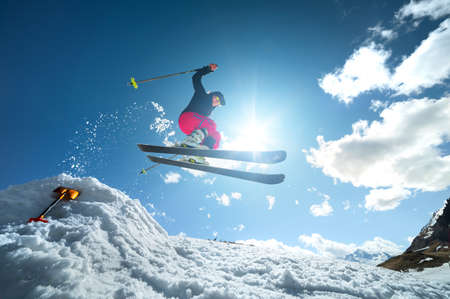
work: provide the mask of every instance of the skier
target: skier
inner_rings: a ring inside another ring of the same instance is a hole
[[[216,129],[216,124],[209,116],[216,107],[225,105],[225,100],[221,92],[206,92],[201,82],[202,76],[214,71],[219,67],[215,64],[210,64],[202,68],[165,75],[137,81],[132,77],[128,85],[138,88],[138,84],[175,76],[192,72],[196,72],[192,78],[194,90],[194,95],[186,108],[184,109],[179,117],[179,128],[187,135],[184,141],[173,146],[161,146],[145,144],[138,144],[139,149],[144,152],[153,153],[172,154],[172,157],[166,158],[147,155],[150,160],[157,163],[143,170],[139,173],[144,174],[149,170],[160,164],[169,165],[207,172],[245,180],[267,184],[277,184],[283,182],[285,174],[276,174],[258,173],[232,169],[224,168],[216,166],[209,166],[204,157],[219,159],[241,161],[257,163],[278,163],[284,161],[286,157],[286,151],[252,151],[218,150],[221,138],[220,134]],[[181,155],[187,155],[178,160],[173,157]]]
[[[221,137],[220,133],[216,130],[216,124],[209,116],[216,107],[225,105],[225,99],[221,92],[206,92],[201,81],[202,76],[215,71],[219,67],[215,64],[210,64],[197,71],[192,77],[194,90],[194,95],[186,108],[181,113],[178,120],[179,126],[182,132],[188,135],[181,144],[180,146],[203,149],[217,149],[219,146]],[[190,157],[191,162],[200,163],[205,163],[204,158],[200,157]]]

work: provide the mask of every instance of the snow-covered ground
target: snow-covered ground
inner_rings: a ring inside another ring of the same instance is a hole
[[[0,192],[0,208],[3,212],[0,221],[0,274],[1,298],[340,298],[450,298],[450,269],[444,267],[419,273],[400,273],[364,264],[326,258],[305,253],[273,248],[194,239],[183,236],[170,236],[149,214],[139,201],[131,199],[122,192],[104,185],[94,178],[76,178],[65,175],[11,187]],[[52,200],[52,190],[60,185],[83,191],[76,201],[61,204],[51,211],[48,224],[42,223],[25,224],[29,217],[36,217]]]
[[[450,263],[448,263],[441,266],[442,267],[430,268],[425,268],[423,271],[419,272],[411,271],[411,274],[416,277],[444,283],[449,284],[450,284]]]

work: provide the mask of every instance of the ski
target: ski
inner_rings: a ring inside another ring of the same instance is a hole
[[[267,184],[277,184],[283,182],[285,177],[284,174],[270,174],[256,173],[250,172],[223,168],[206,165],[180,161],[157,157],[149,155],[147,157],[152,161],[156,163],[169,165],[192,169],[226,176]]]
[[[282,162],[286,159],[286,151],[246,151],[224,150],[214,150],[200,149],[181,147],[170,147],[150,145],[142,144],[138,144],[139,149],[144,152],[148,152],[170,154],[174,154],[196,156],[201,156],[213,158],[234,160],[248,162],[261,163],[265,163],[270,164]]]

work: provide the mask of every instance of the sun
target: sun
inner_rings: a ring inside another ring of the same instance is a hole
[[[255,151],[266,150],[269,142],[268,130],[267,130],[266,126],[260,123],[250,122],[240,128],[238,136],[227,142],[227,148],[237,150],[242,150]]]

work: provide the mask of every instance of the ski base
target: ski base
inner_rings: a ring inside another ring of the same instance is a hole
[[[138,144],[139,149],[144,152],[148,152],[168,154],[175,154],[193,156],[199,156],[222,159],[234,160],[248,162],[261,163],[265,163],[270,164],[282,162],[286,159],[286,151],[245,151],[223,150],[214,150],[200,149],[181,147],[170,147],[150,145],[142,144]]]
[[[285,175],[283,174],[270,174],[256,173],[244,171],[228,169],[200,164],[194,164],[189,162],[185,162],[163,158],[148,155],[147,157],[152,161],[156,163],[169,165],[181,167],[191,169],[222,175],[246,180],[256,182],[267,184],[278,184],[284,181]]]

